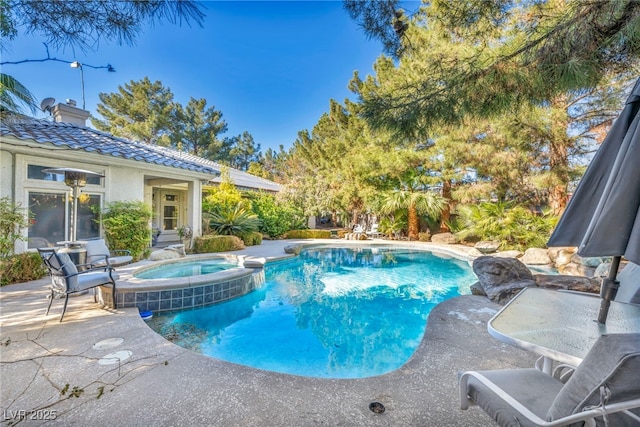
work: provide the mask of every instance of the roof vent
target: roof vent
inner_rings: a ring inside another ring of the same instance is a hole
[[[75,107],[77,104],[76,100],[72,99],[66,99],[66,103],[71,106]]]

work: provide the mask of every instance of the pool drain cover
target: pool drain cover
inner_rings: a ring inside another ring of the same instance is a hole
[[[98,350],[108,349],[116,347],[124,342],[124,338],[109,338],[98,342],[93,345],[93,349]]]
[[[383,404],[379,402],[373,402],[369,404],[369,409],[373,412],[377,414],[381,414],[385,412],[385,408]]]
[[[132,351],[128,350],[124,350],[113,353],[111,353],[98,360],[99,365],[109,365],[118,363],[127,359],[132,355]]]

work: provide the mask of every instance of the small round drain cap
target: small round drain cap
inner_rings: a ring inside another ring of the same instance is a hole
[[[385,412],[385,408],[383,404],[379,402],[373,402],[369,404],[369,409],[373,412],[377,414],[381,414]]]

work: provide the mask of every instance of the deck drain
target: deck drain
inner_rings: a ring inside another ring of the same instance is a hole
[[[98,350],[108,349],[116,347],[124,342],[124,338],[109,338],[98,342],[93,345],[93,349]]]
[[[127,359],[132,355],[132,351],[128,350],[124,350],[113,353],[111,353],[98,360],[99,365],[109,365],[118,363]]]
[[[385,412],[385,408],[383,404],[379,402],[373,402],[369,404],[369,409],[373,412],[377,414],[381,414]]]

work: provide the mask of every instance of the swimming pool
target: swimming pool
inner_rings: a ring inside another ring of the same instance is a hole
[[[419,250],[370,247],[313,247],[305,250],[293,260],[266,264],[265,269],[265,284],[247,295],[224,303],[198,309],[154,316],[148,323],[155,331],[174,343],[209,356],[265,370],[312,377],[333,378],[361,378],[384,374],[398,368],[408,361],[422,340],[429,312],[434,306],[448,298],[470,293],[469,288],[477,279],[466,261]]]

